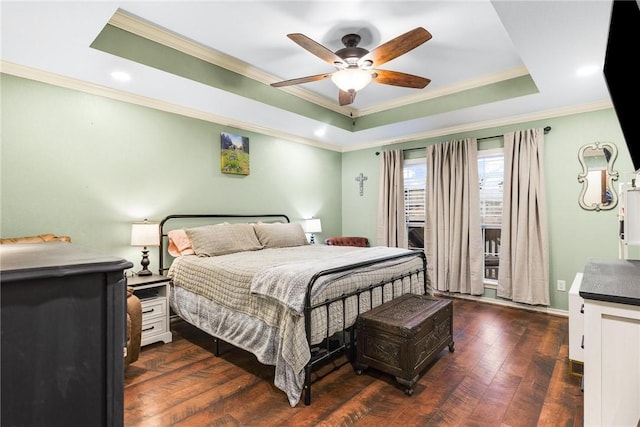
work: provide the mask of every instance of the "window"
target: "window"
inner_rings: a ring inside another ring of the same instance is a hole
[[[486,281],[492,282],[498,280],[498,271],[501,229],[503,199],[504,177],[504,158],[503,149],[489,150],[479,152],[478,159],[478,170],[480,187],[479,191],[482,234],[484,249],[484,277]]]
[[[482,232],[482,237],[484,245],[484,272],[485,282],[497,282],[500,242],[504,179],[504,156],[502,148],[495,150],[486,150],[479,152],[478,160],[480,209]],[[404,195],[408,237],[410,248],[424,248],[424,237],[426,194],[426,158],[404,160]]]
[[[418,159],[406,159],[404,162],[404,168],[403,172],[404,178],[404,196],[409,248],[420,249],[424,249],[424,236],[425,216],[426,158],[420,158]]]

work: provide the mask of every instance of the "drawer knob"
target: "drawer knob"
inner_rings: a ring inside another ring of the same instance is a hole
[[[142,314],[147,314],[152,313],[156,310],[152,308],[152,309],[144,311],[142,311]]]

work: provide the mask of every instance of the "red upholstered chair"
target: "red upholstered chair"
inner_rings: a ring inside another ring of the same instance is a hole
[[[324,243],[327,245],[342,246],[369,247],[369,240],[365,237],[330,237],[325,239]]]

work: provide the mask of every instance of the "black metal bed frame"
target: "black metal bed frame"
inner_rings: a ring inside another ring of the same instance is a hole
[[[428,294],[426,255],[420,249],[409,252],[324,270],[313,275],[307,287],[304,310],[305,326],[305,331],[311,354],[311,358],[305,367],[304,404],[309,406],[311,402],[311,380],[313,369],[342,354],[347,354],[350,361],[354,360],[354,348],[356,340],[354,325],[346,327],[346,315],[345,305],[347,300],[353,297],[357,298],[358,313],[362,313],[372,308],[374,292],[379,292],[381,304],[385,302],[385,286],[390,284],[392,300],[396,297],[396,288],[393,283],[412,277],[419,278],[422,272],[423,294]],[[311,291],[315,283],[322,277],[333,274],[357,269],[388,261],[419,256],[422,262],[422,267],[385,281],[373,284],[365,288],[341,295],[335,298],[312,304],[311,299]],[[290,222],[288,216],[281,214],[248,215],[244,214],[179,214],[166,216],[160,223],[159,273],[163,276],[170,268],[165,266],[165,252],[168,245],[168,231],[165,231],[165,225],[169,220],[186,219],[224,218],[229,219],[254,219],[263,218],[272,220],[278,219]],[[324,306],[326,313],[327,335],[321,344],[314,348],[311,344],[311,314],[313,310]],[[329,336],[329,311],[331,304],[342,303],[343,330]],[[369,293],[369,307],[363,308],[361,304],[361,296]],[[215,355],[219,354],[218,345],[219,339],[215,336],[216,342]]]

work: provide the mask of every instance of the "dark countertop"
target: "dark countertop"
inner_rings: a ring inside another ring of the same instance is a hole
[[[583,299],[597,300],[631,305],[640,306],[640,260],[604,259],[589,259],[585,267],[579,293]]]

